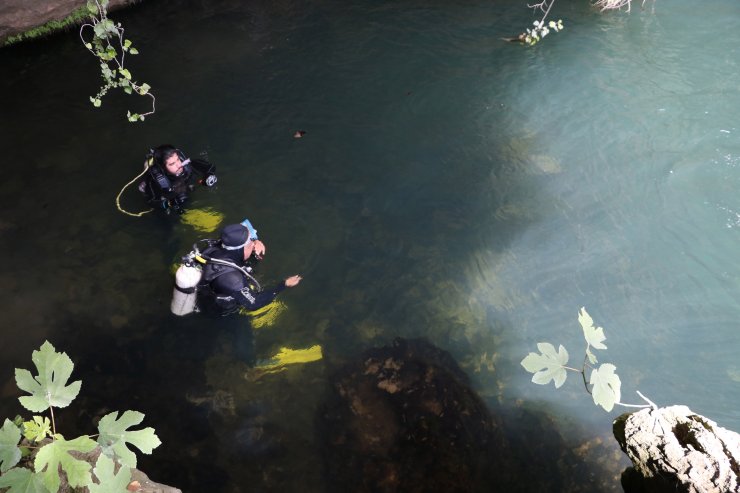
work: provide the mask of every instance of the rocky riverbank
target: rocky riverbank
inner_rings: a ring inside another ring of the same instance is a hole
[[[4,0],[0,5],[0,46],[5,45],[8,39],[35,30],[40,35],[48,34],[67,25],[71,25],[76,22],[73,18],[79,18],[79,11],[86,8],[87,0],[39,0],[31,2],[27,0]],[[110,0],[108,11],[135,3],[136,0]],[[43,25],[49,28],[40,29]]]

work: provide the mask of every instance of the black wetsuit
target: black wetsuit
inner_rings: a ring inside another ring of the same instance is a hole
[[[139,190],[145,194],[149,202],[156,208],[161,208],[168,211],[172,209],[179,213],[184,213],[184,205],[188,198],[189,192],[193,190],[198,178],[206,179],[211,175],[215,175],[215,166],[205,160],[193,159],[189,163],[184,165],[181,174],[177,176],[170,175],[157,164],[152,165],[148,170],[144,179],[139,185]]]
[[[284,282],[268,289],[259,290],[254,286],[249,278],[236,268],[208,261],[204,269],[202,281],[198,289],[199,295],[199,306],[206,311],[223,315],[231,314],[242,307],[248,311],[254,311],[272,302],[286,287]],[[246,262],[240,259],[243,254],[241,249],[232,251],[226,250],[219,247],[211,247],[203,252],[204,256],[231,262],[250,271],[253,258],[249,258]]]

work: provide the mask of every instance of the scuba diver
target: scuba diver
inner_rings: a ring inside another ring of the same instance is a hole
[[[184,205],[188,198],[188,194],[195,188],[196,174],[200,176],[197,182],[211,188],[216,183],[215,166],[202,159],[194,159],[186,158],[180,150],[169,144],[165,144],[152,149],[147,156],[145,178],[139,184],[138,188],[146,196],[148,201],[155,208],[164,209],[168,215],[173,211],[179,214],[184,214]]]
[[[263,256],[266,250],[265,245],[258,239],[256,231],[247,219],[241,223],[229,225],[223,228],[219,240],[203,240],[209,245],[201,252],[195,244],[194,250],[183,259],[183,263],[176,273],[176,280],[171,307],[172,312],[177,315],[185,315],[194,311],[202,311],[213,314],[229,315],[242,309],[251,312],[268,305],[285,289],[298,285],[303,278],[299,275],[292,275],[270,289],[263,289],[253,275],[256,264]],[[203,264],[202,270],[196,263]]]

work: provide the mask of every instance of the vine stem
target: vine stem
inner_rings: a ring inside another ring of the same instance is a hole
[[[628,404],[620,402],[617,402],[614,404],[619,405],[624,407],[633,408],[651,408],[652,406],[648,404],[639,404],[641,405],[633,404]]]
[[[89,52],[98,58],[100,58],[94,49],[88,48],[83,33],[86,27],[94,29],[96,25],[108,19],[107,16],[107,11],[99,1],[95,0],[98,11],[97,15],[92,15],[92,23],[85,23],[80,26],[79,36],[83,44]],[[115,34],[118,39],[118,43],[120,47],[121,55],[120,62],[117,56],[111,59],[117,66],[119,71],[123,70],[126,52],[124,48],[124,28],[119,24],[115,26]],[[136,83],[132,80],[128,80],[132,89],[141,95],[145,95],[151,98],[151,111],[139,114],[142,117],[155,113],[156,109],[156,98],[152,93],[147,91],[146,95],[139,92],[142,86]],[[110,34],[105,35],[105,42],[108,47],[112,47],[110,39]],[[97,95],[101,97],[111,86],[109,82],[104,88],[102,92]],[[107,63],[106,61],[101,59],[102,63]]]
[[[620,405],[624,407],[635,408],[650,408],[654,410],[658,410],[658,406],[652,401],[643,395],[640,391],[635,391],[643,400],[647,402],[647,404],[639,404],[641,405],[634,404],[628,404],[617,402],[614,404]]]
[[[55,418],[53,410],[53,406],[50,405],[49,410],[50,410],[52,426],[52,431],[54,436],[56,435]]]
[[[540,22],[543,23],[545,19],[548,15],[553,5],[555,0],[550,0],[549,2],[546,0],[544,0],[540,3],[530,5],[526,5],[530,8],[534,9],[538,9],[544,12],[544,14]]]

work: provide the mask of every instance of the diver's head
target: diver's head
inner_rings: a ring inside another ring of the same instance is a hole
[[[154,162],[169,174],[173,176],[178,176],[182,174],[184,170],[184,164],[182,160],[182,156],[178,149],[171,145],[167,144],[156,147],[153,151]]]
[[[247,250],[248,248],[251,255],[251,241],[249,237],[249,232],[248,228],[241,224],[231,224],[223,228],[220,239],[222,248],[233,254],[234,259],[244,260],[248,257]]]

